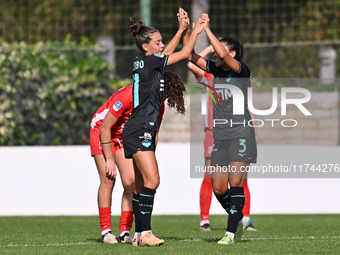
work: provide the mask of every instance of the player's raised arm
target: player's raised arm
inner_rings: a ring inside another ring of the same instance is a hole
[[[202,52],[201,53],[199,54],[196,54],[194,48],[193,48],[188,58],[189,62],[188,67],[193,73],[195,69],[198,73],[197,76],[200,76],[200,74],[203,74],[198,70],[202,70],[203,72],[207,70],[206,68],[207,62],[204,57],[206,56],[204,52]],[[184,46],[188,43],[191,33],[190,34],[190,29],[187,29],[186,33],[183,39],[183,42]],[[195,27],[195,23],[193,23],[193,30]],[[201,54],[202,53],[204,54],[202,56]],[[197,75],[194,72],[195,76]],[[204,51],[207,50],[206,48]],[[188,19],[189,21],[191,20],[189,19]],[[208,51],[207,54],[209,54]],[[196,68],[194,67],[197,66]]]
[[[184,32],[188,29],[189,25],[185,17],[187,16],[187,15],[186,11],[183,8],[179,8],[179,13],[178,11],[177,15],[179,26],[177,33],[175,35],[165,48],[163,51],[163,52],[164,55],[168,55],[174,52],[179,43],[183,33]]]
[[[201,68],[195,64],[189,61],[187,65],[188,69],[194,74],[195,78],[202,78],[204,75],[206,68],[206,61],[201,60],[202,64],[201,64],[203,68]],[[199,56],[204,59],[205,57],[214,52],[214,50],[212,46],[210,45],[201,51],[198,55]],[[195,54],[194,52],[193,54]]]
[[[204,27],[204,29],[211,43],[211,44],[219,58],[229,67],[234,71],[237,72],[240,70],[240,66],[237,60],[232,56],[233,52],[228,52],[212,32],[210,28],[210,20],[208,14],[204,13],[202,16]]]
[[[170,65],[174,64],[189,57],[193,49],[196,42],[198,36],[201,32],[203,29],[202,18],[200,18],[197,23],[193,31],[192,32],[188,41],[183,47],[181,51],[170,54],[167,62],[167,66]]]

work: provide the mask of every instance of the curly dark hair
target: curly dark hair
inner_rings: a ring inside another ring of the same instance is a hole
[[[186,90],[182,79],[176,74],[168,71],[163,73],[165,81],[165,88],[163,97],[163,101],[167,100],[167,105],[174,108],[176,107],[178,113],[184,114],[185,112],[184,97],[183,92],[187,91]]]

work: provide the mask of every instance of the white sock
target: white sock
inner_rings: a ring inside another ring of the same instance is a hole
[[[238,226],[243,226],[243,225],[245,221],[245,217],[243,215],[243,218],[238,222]]]
[[[142,232],[135,232],[135,236],[136,234],[139,238],[141,236]]]
[[[111,229],[107,229],[101,232],[102,236],[111,231],[113,231]]]
[[[142,231],[141,235],[144,235],[150,231],[152,230],[148,230],[146,231]]]
[[[130,234],[130,231],[124,231],[120,233],[120,237],[124,236],[125,232],[126,233]]]
[[[200,222],[200,226],[203,226],[205,224],[210,224],[209,220],[203,220],[201,221]]]
[[[234,238],[235,234],[231,232],[229,232],[227,231],[225,235],[227,235],[233,238]]]

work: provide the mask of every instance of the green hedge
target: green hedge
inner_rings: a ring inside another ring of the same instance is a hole
[[[115,80],[111,77],[112,67],[103,60],[95,46],[84,38],[80,43],[76,43],[68,36],[64,42],[50,42],[44,43],[40,42],[33,45],[28,45],[23,42],[9,44],[5,42],[0,42],[0,129],[0,145],[57,145],[84,144],[88,143],[89,127],[92,116],[99,106],[111,95],[114,90],[127,84],[127,82]]]

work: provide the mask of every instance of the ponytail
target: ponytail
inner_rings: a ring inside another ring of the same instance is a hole
[[[156,32],[160,32],[158,30],[153,27],[149,26],[145,26],[145,24],[141,21],[133,21],[131,17],[129,27],[131,31],[132,36],[134,37],[136,46],[138,47],[140,51],[144,53],[145,52],[142,46],[145,43],[149,43],[151,40],[151,35]]]

